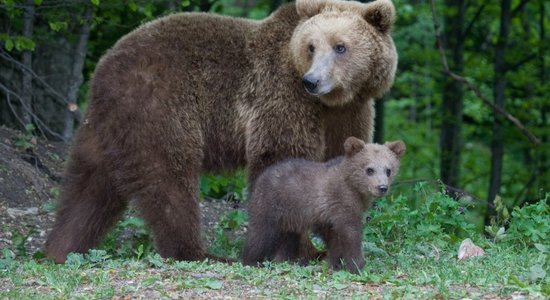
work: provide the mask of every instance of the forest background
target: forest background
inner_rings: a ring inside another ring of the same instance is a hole
[[[542,0],[447,0],[443,1],[393,0],[398,13],[393,35],[399,55],[399,65],[394,86],[389,93],[377,102],[375,141],[403,139],[408,149],[394,193],[408,193],[419,181],[441,188],[470,207],[468,218],[481,231],[497,213],[544,199],[550,188],[550,148],[548,144],[550,136],[550,91],[548,62],[549,58],[550,2]],[[184,11],[201,11],[257,19],[263,18],[287,1],[243,0],[124,0],[0,0],[0,124],[52,140],[63,141],[69,145],[87,107],[88,83],[98,60],[119,38],[145,22],[170,13]],[[202,195],[223,194],[242,183],[242,173],[236,178],[213,175],[205,176],[202,181]],[[230,185],[234,182],[240,182],[220,192],[216,185]],[[411,195],[409,199],[413,207],[417,199]],[[439,35],[434,26],[439,23]]]

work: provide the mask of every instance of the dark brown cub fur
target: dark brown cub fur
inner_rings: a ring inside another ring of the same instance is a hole
[[[344,266],[349,272],[359,272],[365,264],[362,249],[362,215],[374,199],[386,194],[394,177],[398,173],[400,159],[406,149],[402,141],[390,142],[383,145],[367,144],[357,138],[351,137],[345,141],[345,156],[323,163],[294,159],[279,163],[267,169],[257,180],[251,195],[249,207],[250,222],[249,231],[243,254],[243,264],[256,265],[265,260],[271,260],[276,257],[288,260],[297,259],[299,242],[302,238],[307,237],[310,230],[320,234],[327,246],[330,265],[337,270]]]

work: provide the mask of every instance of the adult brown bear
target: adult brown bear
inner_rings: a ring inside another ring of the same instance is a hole
[[[298,0],[279,9],[262,22],[205,14],[187,13],[171,15],[146,24],[122,38],[99,62],[91,83],[90,103],[85,121],[77,133],[67,168],[56,222],[46,244],[46,255],[58,262],[63,262],[69,252],[85,252],[96,245],[120,216],[130,200],[134,199],[141,214],[153,231],[157,250],[162,256],[185,260],[201,260],[206,254],[200,235],[200,214],[197,201],[199,176],[203,170],[226,170],[247,164],[250,184],[264,168],[285,158],[296,157],[322,161],[342,154],[341,146],[349,135],[371,141],[374,115],[372,98],[385,92],[392,84],[398,58],[390,34],[395,14],[391,0],[379,0],[367,4],[332,0]]]

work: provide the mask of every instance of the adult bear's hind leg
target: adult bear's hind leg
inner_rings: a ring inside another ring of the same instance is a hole
[[[206,254],[201,237],[200,212],[197,200],[199,171],[193,172],[187,171],[185,178],[177,180],[178,176],[170,172],[166,169],[156,174],[156,178],[138,197],[138,205],[141,215],[146,221],[152,230],[157,250],[161,256],[174,258],[178,260],[200,260],[206,258]]]
[[[106,170],[102,167],[103,163],[98,158],[98,145],[94,136],[86,135],[85,129],[81,129],[80,140],[75,144],[67,170],[65,174],[64,182],[56,217],[56,221],[52,231],[49,235],[45,248],[46,256],[58,263],[63,263],[68,253],[73,252],[83,253],[94,247],[99,243],[106,233],[118,219],[123,212],[127,205],[126,200],[120,196]]]

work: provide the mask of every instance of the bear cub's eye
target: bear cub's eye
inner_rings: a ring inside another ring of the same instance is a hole
[[[370,168],[366,168],[368,169],[366,171],[367,175],[372,176],[374,173],[374,169]]]
[[[335,46],[334,47],[335,52],[341,54],[346,52],[346,48],[343,44],[339,44]]]
[[[391,170],[390,169],[386,169],[386,173],[387,177],[390,177],[391,175]]]
[[[308,50],[309,54],[313,54],[315,50],[315,47],[314,46],[310,44],[308,47]]]

